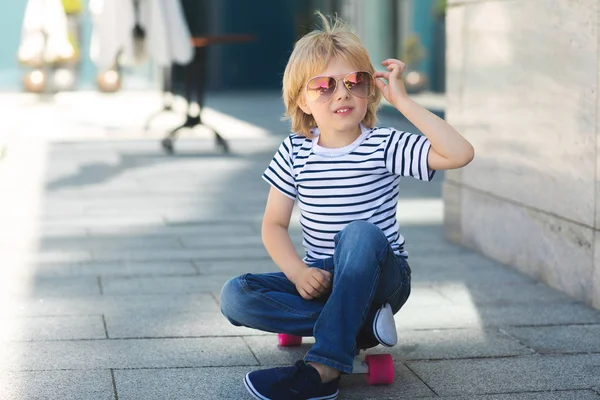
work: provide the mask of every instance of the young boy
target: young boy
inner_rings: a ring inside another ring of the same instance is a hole
[[[285,138],[262,177],[271,185],[262,226],[262,238],[268,253],[283,272],[263,274],[246,274],[230,280],[224,285],[221,295],[221,310],[231,323],[265,331],[315,337],[315,344],[305,357],[293,366],[254,371],[246,375],[244,384],[254,398],[264,400],[336,399],[339,392],[340,373],[352,373],[353,358],[359,350],[378,345],[393,346],[398,341],[393,316],[405,303],[410,293],[411,272],[395,216],[401,176],[409,176],[426,181],[433,179],[434,171],[464,167],[474,158],[473,146],[449,125],[408,98],[401,76],[406,65],[391,58],[382,62],[387,71],[376,72],[361,41],[336,19],[333,26],[321,13],[324,31],[313,31],[297,42],[291,55],[283,79],[283,96],[294,134]],[[397,131],[391,128],[375,128],[376,112],[382,94],[426,136]],[[295,201],[302,212],[300,218],[306,255],[302,260],[296,253],[287,230]]]

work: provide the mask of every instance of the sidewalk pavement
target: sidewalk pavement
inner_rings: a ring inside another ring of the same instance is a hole
[[[181,117],[166,114],[156,119],[148,133],[140,132],[145,117],[160,107],[159,96],[133,93],[108,96],[81,93],[59,97],[52,103],[39,104],[21,96],[1,97],[11,134],[8,154],[0,164],[0,399],[115,399],[249,399],[241,380],[252,369],[290,364],[306,353],[313,339],[308,337],[300,348],[278,348],[276,335],[231,326],[219,313],[219,290],[226,279],[242,273],[276,271],[260,241],[260,224],[268,187],[259,177],[288,130],[278,117],[283,112],[277,94],[210,95],[204,117],[231,140],[232,154],[218,154],[208,132],[186,133],[176,144],[176,156],[162,154],[157,139]],[[396,363],[396,378],[392,386],[368,387],[360,375],[344,376],[340,399],[520,399],[525,400],[600,399],[600,313],[507,267],[444,241],[442,233],[441,173],[432,184],[405,180],[399,204],[399,219],[407,239],[414,282],[412,296],[396,317],[400,343],[390,350]],[[406,126],[406,122],[386,115],[383,125]],[[290,226],[298,248],[300,231],[297,221]],[[381,353],[388,349],[377,347],[368,352]]]

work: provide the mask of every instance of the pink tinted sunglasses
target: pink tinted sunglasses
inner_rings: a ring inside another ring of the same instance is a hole
[[[329,100],[333,95],[337,88],[338,81],[342,81],[344,86],[349,93],[361,98],[366,98],[372,95],[374,91],[374,82],[373,77],[369,72],[363,71],[355,71],[344,75],[342,79],[336,79],[335,76],[317,76],[310,79],[306,84],[306,91],[308,99],[313,102],[323,103]]]

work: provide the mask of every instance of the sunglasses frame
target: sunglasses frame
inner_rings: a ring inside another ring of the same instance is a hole
[[[327,78],[334,79],[335,83],[334,89],[329,97],[322,101],[315,100],[311,100],[313,102],[320,103],[324,103],[330,100],[333,96],[337,90],[339,80],[340,81],[344,81],[348,76],[352,74],[363,73],[367,74],[370,78],[371,84],[370,92],[366,97],[359,96],[354,93],[343,83],[343,87],[352,95],[361,98],[368,98],[374,95],[375,91],[375,84],[373,74],[367,71],[359,70],[360,71],[355,71],[344,74],[332,75],[318,75],[311,78],[306,82],[305,87],[305,91],[308,99],[310,100],[309,91],[308,85],[313,79],[320,78]],[[343,76],[338,79],[339,76]]]

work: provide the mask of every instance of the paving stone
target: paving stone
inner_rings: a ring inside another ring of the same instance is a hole
[[[422,283],[413,281],[411,284],[411,292],[409,297],[405,306],[410,305],[411,307],[428,306],[447,306],[452,305],[452,302],[446,297],[427,285]]]
[[[245,374],[250,371],[249,367],[229,367],[227,368],[201,368],[167,369],[120,370],[114,371],[117,391],[119,400],[136,400],[140,399],[151,400],[161,400],[165,399],[176,400],[203,399],[228,399],[237,400],[251,398],[244,386],[243,381]]]
[[[240,235],[253,234],[258,233],[251,225],[242,223],[216,224],[218,223],[195,223],[185,222],[180,224],[173,224],[167,225],[161,224],[153,226],[133,226],[115,227],[111,226],[101,227],[89,227],[87,230],[92,237],[105,237],[107,236],[117,238],[125,236],[136,237],[171,236],[211,235],[214,236],[219,234],[224,235],[229,235],[235,232]]]
[[[84,295],[92,295],[99,294],[100,289],[96,277],[73,277],[51,278],[36,278],[23,280],[24,279],[17,279],[12,282],[4,282],[0,287],[6,287],[3,291],[3,296],[34,297],[66,297]]]
[[[10,318],[0,318],[0,340],[11,341],[61,340],[82,339],[102,339],[106,338],[103,320],[101,316],[55,316],[51,317],[32,317]]]
[[[524,346],[514,339],[497,331],[489,329],[485,330],[477,329],[446,329],[442,330],[426,330],[414,331],[398,330],[398,344],[390,349],[379,346],[370,350],[371,353],[377,354],[390,353],[397,360],[457,359],[462,358],[497,357],[524,355],[532,355],[533,351]]]
[[[311,349],[315,342],[314,337],[304,337],[301,346],[285,347],[278,346],[278,340],[275,334],[261,336],[246,336],[243,338],[261,365],[290,365],[303,358],[307,351]]]
[[[86,250],[110,250],[119,249],[123,250],[132,249],[180,249],[183,247],[178,238],[174,237],[124,238],[78,236],[71,238],[48,238],[43,240],[40,244],[40,250],[45,251],[73,249]]]
[[[159,226],[164,224],[163,218],[159,217],[154,217],[150,218],[146,216],[138,217],[134,216],[130,217],[123,216],[115,217],[91,217],[71,218],[49,221],[44,222],[42,229],[51,228],[67,228],[72,227],[76,228],[105,227],[111,227],[112,230],[116,227],[122,227],[136,225],[148,227],[153,226]]]
[[[97,370],[93,371],[33,371],[11,372],[4,371],[0,376],[0,398],[8,400],[52,400],[56,399],[65,400],[114,400],[114,393],[111,374],[109,370]]]
[[[468,250],[450,243],[444,242],[434,242],[430,243],[427,242],[423,243],[417,243],[407,244],[405,248],[406,248],[409,256],[409,264],[414,257],[425,256],[437,255],[441,257],[447,256],[460,255],[464,253]]]
[[[165,261],[153,262],[149,261],[143,262],[116,262],[96,262],[74,263],[55,263],[38,265],[35,271],[36,276],[40,278],[74,277],[91,276],[112,277],[116,276],[127,277],[156,276],[197,275],[198,271],[191,262],[173,262]]]
[[[190,222],[195,224],[200,223],[205,223],[209,222],[214,223],[223,223],[230,224],[238,221],[246,224],[254,222],[259,222],[263,220],[264,210],[262,212],[246,213],[242,214],[234,213],[228,213],[216,214],[207,209],[204,213],[193,216],[176,212],[166,213],[164,219],[169,224],[178,224]]]
[[[0,370],[18,371],[31,370],[91,369],[128,368],[181,368],[188,367],[257,365],[256,360],[241,338],[175,338],[171,339],[94,340],[74,341],[15,342],[2,348],[3,356],[0,360]]]
[[[31,265],[47,263],[66,263],[85,262],[92,261],[92,253],[89,251],[76,250],[68,251],[49,251],[31,252],[31,248],[23,249],[22,248],[17,250],[3,251],[0,255],[0,264],[8,266],[15,265],[15,264],[19,266],[24,264]]]
[[[412,279],[417,282],[437,283],[456,282],[460,282],[466,285],[476,286],[480,284],[488,284],[491,282],[498,284],[507,284],[536,283],[533,279],[525,276],[518,272],[502,268],[488,269],[481,269],[481,270],[459,267],[457,268],[449,268],[445,270],[441,269],[428,270],[426,269],[422,270],[416,269],[412,275]]]
[[[214,213],[225,213],[234,211],[234,205],[230,202],[219,201],[218,197],[214,196],[207,198],[197,198],[195,202],[191,203],[181,203],[176,202],[157,204],[151,201],[147,202],[142,205],[118,205],[105,204],[93,206],[89,206],[84,209],[85,216],[93,216],[112,217],[121,215],[125,213],[129,216],[141,217],[143,216],[152,217],[156,217],[178,213],[191,216],[203,214],[203,210],[207,210]]]
[[[474,303],[464,303],[459,305],[445,306],[414,306],[408,301],[401,311],[401,316],[396,318],[397,329],[437,329],[460,328],[500,327],[514,325],[523,325],[528,326],[535,325],[600,323],[600,313],[586,306],[577,303],[569,304],[544,303],[534,304],[518,304],[503,306],[492,306]]]
[[[413,261],[417,258],[426,257],[450,255],[453,259],[455,255],[474,254],[472,251],[452,243],[448,241],[443,235],[444,230],[442,224],[433,224],[431,225],[416,225],[400,226],[400,230],[406,241],[405,246],[409,254],[409,262]],[[442,261],[437,261],[437,264],[443,265]]]
[[[35,232],[31,232],[29,235],[31,240],[38,240],[42,238],[67,238],[84,236],[87,233],[86,228],[82,227],[62,226],[58,226],[55,225],[51,226],[43,226],[39,227]],[[14,238],[14,233],[10,230],[2,230],[0,233],[0,238],[7,239]]]
[[[228,276],[191,276],[187,277],[171,277],[129,278],[108,278],[102,279],[104,293],[108,295],[123,294],[139,294],[180,293],[178,294],[216,291],[220,292],[224,284],[230,277]]]
[[[476,284],[471,283],[446,281],[448,282],[431,283],[431,287],[456,304],[470,303],[502,306],[506,305],[527,304],[531,304],[548,302],[563,303],[577,303],[577,300],[565,294],[552,289],[541,283],[523,283],[501,284],[489,282],[483,282]]]
[[[180,240],[184,248],[202,248],[214,246],[223,247],[242,247],[246,248],[254,246],[254,247],[263,248],[263,243],[260,235],[254,233],[250,234],[237,234],[230,236],[218,236],[213,234],[197,235],[181,237]]]
[[[143,183],[143,189],[134,194],[124,196],[117,192],[110,196],[99,197],[85,196],[86,192],[82,192],[82,196],[75,198],[67,196],[54,196],[46,202],[47,206],[74,207],[85,209],[106,207],[127,209],[136,207],[155,208],[167,207],[175,205],[190,206],[198,205],[202,200],[213,201],[217,197],[230,204],[239,204],[235,199],[225,199],[222,195],[231,193],[228,188],[217,185],[202,187],[201,192],[195,191],[188,193],[171,193],[168,189],[180,190],[186,186],[203,184],[192,172],[180,171],[187,176],[169,177],[161,183],[159,190],[155,192],[157,176],[162,176],[161,171],[149,169],[137,175],[137,179]],[[243,194],[245,202],[259,202],[264,205],[267,198],[268,192],[250,190]],[[152,197],[147,191],[152,191]]]
[[[198,311],[209,312],[218,312],[220,307],[211,293],[193,293],[187,294],[169,293],[167,294],[147,294],[103,296],[76,296],[64,298],[54,297],[24,298],[8,298],[4,300],[4,307],[0,308],[0,315],[5,317],[14,316],[52,316],[95,315],[101,314],[108,315],[120,315],[126,313],[140,315],[150,314],[158,312],[172,312],[193,313]]]
[[[266,333],[256,330],[232,325],[219,311],[205,312],[202,307],[194,312],[184,312],[175,310],[163,311],[156,311],[137,313],[120,313],[106,316],[107,329],[110,338],[142,338],[165,337],[188,337],[262,335]]]
[[[469,285],[478,286],[479,284],[500,283],[537,283],[536,281],[516,270],[487,259],[477,254],[469,252],[465,252],[449,257],[441,257],[433,255],[423,255],[413,256],[409,258],[409,263],[413,272],[413,280],[432,282],[451,282],[456,281]]]
[[[578,353],[591,352],[600,353],[600,325],[573,325],[571,326],[526,327],[515,328],[511,327],[505,328],[506,331],[539,353]]]
[[[282,272],[271,259],[259,259],[255,260],[251,259],[249,260],[240,260],[234,261],[230,260],[216,261],[195,261],[194,264],[198,269],[202,275],[209,275],[213,276],[220,275],[237,276],[246,273],[259,273]]]
[[[515,272],[521,275],[524,275],[514,269],[501,264],[469,250],[463,249],[462,253],[446,258],[441,258],[436,255],[430,255],[424,254],[414,255],[410,257],[410,262],[422,270],[451,270],[455,269],[476,271],[479,270],[506,270],[510,272]],[[457,246],[453,244],[444,242],[452,246]]]
[[[103,208],[92,211],[88,211],[85,215],[86,218],[102,217],[107,218],[111,218],[126,214],[131,218],[136,218],[154,220],[158,221],[164,219],[172,217],[183,219],[190,219],[194,220],[205,219],[211,220],[214,215],[229,215],[234,213],[234,206],[217,203],[200,202],[194,207],[175,207],[171,205],[167,208],[156,208],[130,209],[126,210],[114,208]]]
[[[384,397],[399,399],[411,399],[434,395],[434,392],[425,384],[408,368],[403,363],[395,362],[395,374],[394,381],[391,385],[379,386],[369,386],[365,380],[365,375],[360,374],[343,376],[340,387],[340,399],[363,400],[367,398],[372,398],[379,399]]]
[[[588,389],[597,384],[600,378],[600,354],[592,355],[527,356],[511,358],[432,361],[424,361],[408,362],[407,366],[419,376],[435,393],[441,396],[458,395],[473,395],[480,394],[580,389]]]
[[[92,252],[94,261],[155,261],[159,260],[180,261],[209,260],[213,260],[222,259],[226,260],[267,259],[270,257],[264,248],[255,247],[247,248],[238,248],[234,247],[229,249],[219,248],[195,249],[145,250],[113,251],[96,251]]]

